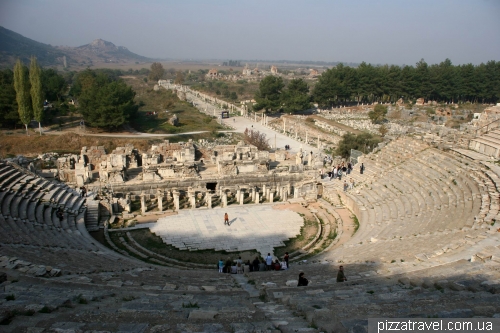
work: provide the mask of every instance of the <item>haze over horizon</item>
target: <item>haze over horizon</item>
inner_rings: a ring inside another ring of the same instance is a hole
[[[477,64],[491,60],[500,60],[500,1],[490,0],[473,1],[469,0],[413,1],[384,0],[376,3],[370,0],[348,1],[319,0],[311,2],[277,0],[270,2],[217,0],[209,2],[198,0],[183,2],[152,0],[139,1],[129,0],[114,1],[22,0],[0,0],[0,25],[39,42],[54,45],[81,46],[99,38],[127,48],[134,53],[153,58],[196,59],[229,59],[296,60],[358,63],[363,61],[375,64],[414,64],[422,58],[429,64],[438,63],[448,58],[455,64],[471,63]]]

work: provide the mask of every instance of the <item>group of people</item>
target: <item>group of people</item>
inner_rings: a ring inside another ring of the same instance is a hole
[[[244,266],[248,267],[249,272],[260,271],[277,271],[287,269],[289,268],[289,256],[288,252],[286,252],[281,263],[278,259],[274,259],[269,252],[265,258],[261,259],[257,256],[251,263],[249,259],[244,263],[240,256],[235,262],[233,266],[233,262],[229,257],[225,262],[221,259],[219,260],[218,265],[218,269],[220,273],[233,273],[238,274],[244,272]]]
[[[290,145],[285,145],[285,150],[290,150],[290,148],[291,150]]]
[[[355,184],[355,182],[353,178],[350,178],[349,182],[348,184],[347,180],[344,180],[343,189],[345,193],[348,189],[352,190],[354,188]]]
[[[346,164],[344,163],[346,162],[341,162],[343,163],[336,166],[333,166],[332,169],[325,174],[323,168],[320,172],[321,177],[322,179],[324,174],[330,180],[338,178],[340,180],[341,180],[343,175],[348,175],[352,172],[353,168],[351,163],[350,162]]]
[[[339,272],[338,270],[336,281],[339,282],[343,282],[347,281],[347,279],[345,275],[343,265],[339,266]],[[308,286],[309,282],[309,281],[305,276],[304,272],[300,272],[302,273],[299,273],[298,285],[296,286]]]

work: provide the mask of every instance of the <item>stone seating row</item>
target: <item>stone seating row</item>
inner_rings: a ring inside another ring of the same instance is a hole
[[[434,198],[426,193],[428,186],[424,193],[417,192],[405,193],[401,193],[401,190],[395,190],[394,184],[400,182],[404,182],[405,186],[413,181],[410,179],[399,179],[396,171],[389,180],[384,178],[379,181],[380,184],[371,184],[369,189],[360,189],[361,194],[355,198],[361,198],[361,204],[375,211],[375,219],[369,220],[372,224],[382,223],[389,224],[387,228],[391,228],[390,221],[397,222],[404,221],[413,228],[407,229],[407,233],[411,234],[424,225],[424,230],[433,230],[445,229],[451,227],[447,223],[457,217],[467,220],[463,214],[464,211],[471,214],[467,207],[465,208],[453,202],[453,207],[449,207],[449,202],[444,202],[444,198],[439,198],[439,204],[436,203]],[[465,226],[463,224],[457,224],[452,227],[458,228]],[[366,234],[373,234],[373,230],[369,229]],[[440,188],[434,188],[436,192],[440,193]],[[425,228],[431,222],[433,223],[426,229]],[[429,205],[428,209],[422,205]],[[425,200],[431,200],[428,204]]]
[[[348,282],[340,283],[335,283],[335,279],[331,277],[328,284],[316,285],[314,276],[308,275],[313,282],[309,287],[289,287],[273,288],[265,290],[269,297],[273,298],[304,316],[321,330],[328,332],[341,330],[366,331],[367,317],[388,318],[403,317],[440,318],[481,316],[490,318],[499,313],[499,307],[500,295],[489,292],[487,285],[478,284],[478,289],[468,288],[468,283],[472,281],[469,276],[463,274],[464,268],[472,271],[482,268],[472,263],[462,262],[454,264],[450,267],[439,267],[431,270],[437,271],[428,275],[429,270],[418,272],[423,274],[424,278],[408,275],[401,275],[388,278],[371,277],[362,281]]]
[[[121,284],[113,275],[107,275],[107,284],[101,285],[74,282],[70,284],[58,282],[53,280],[40,284],[34,283],[35,279],[22,279],[18,282],[6,285],[5,292],[0,292],[0,315],[5,311],[14,311],[25,314],[26,309],[33,309],[29,318],[23,315],[11,317],[10,325],[4,326],[7,331],[40,331],[44,329],[48,331],[107,332],[264,332],[271,331],[279,325],[269,317],[273,312],[263,308],[264,304],[255,300],[249,301],[246,294],[241,288],[233,291],[229,288],[234,284],[229,282],[224,283],[227,287],[222,295],[218,289],[207,288],[176,289],[170,278],[166,277],[160,285]],[[288,321],[297,323],[302,321],[301,331],[314,333],[318,330],[306,328],[310,324],[301,318],[289,314]],[[4,300],[10,295],[16,299],[12,301]],[[142,276],[144,272],[135,271],[134,275]],[[95,319],[96,314],[100,316],[99,320]],[[38,313],[39,311],[52,313]],[[285,325],[281,319],[280,324]]]
[[[495,129],[480,136],[476,138],[472,139],[469,145],[469,148],[477,151],[483,154],[497,158],[499,157],[500,147],[500,130]]]
[[[11,182],[9,186],[0,186],[0,188],[6,191],[10,190],[22,194],[25,198],[35,199],[34,195],[41,200],[54,203],[60,205],[64,205],[66,209],[77,213],[83,203],[83,200],[75,190],[70,188],[65,184],[54,183],[37,176],[22,168],[11,164],[0,163],[4,165],[0,171],[0,180],[7,174],[13,174],[13,176],[6,178]],[[2,184],[5,185],[6,180],[5,178]],[[44,194],[40,196],[39,192],[43,192]]]
[[[361,284],[363,279],[388,277],[400,274],[412,274],[419,271],[424,277],[430,269],[441,278],[448,273],[450,281],[454,273],[463,276],[464,270],[470,262],[465,254],[452,255],[458,251],[463,252],[474,247],[485,239],[481,232],[477,230],[468,231],[460,231],[437,233],[427,237],[419,236],[380,242],[380,241],[352,245],[335,249],[329,253],[322,254],[305,263],[292,263],[288,271],[274,272],[250,273],[251,278],[255,280],[257,285],[264,284],[268,288],[271,283],[277,287],[285,287],[287,280],[296,280],[299,272],[305,272],[308,279],[312,280],[314,286],[335,284],[335,276],[339,265],[344,265],[349,280]],[[500,266],[498,266],[500,255],[500,247],[489,246],[482,248],[480,253],[475,254],[475,265],[484,264],[484,273],[478,272],[475,276],[471,268],[469,277],[479,277],[482,282],[486,280],[496,281],[500,279]],[[417,253],[406,250],[413,247],[417,250],[426,248],[428,252],[424,253],[419,253],[413,257],[407,255]],[[454,264],[453,269],[444,269]],[[436,244],[431,247],[426,244]]]
[[[360,183],[378,179],[382,175],[388,172],[394,166],[410,158],[415,154],[427,148],[427,145],[417,141],[405,138],[401,138],[390,143],[380,151],[366,155],[361,161],[364,163],[365,169],[363,175],[359,174],[359,164],[355,165],[352,173],[344,176],[341,182],[335,181],[324,181],[323,184],[324,188],[333,195],[337,195],[332,191],[335,189],[342,189],[344,180],[350,181],[351,177],[358,186]],[[398,151],[397,153],[391,151],[392,148]]]
[[[94,262],[110,269],[122,270],[126,267],[140,267],[141,263],[131,261],[127,264],[113,264],[117,261],[124,261],[122,257],[99,244],[89,235],[85,228],[84,218],[85,214],[84,199],[75,191],[64,185],[53,183],[39,177],[17,166],[0,162],[0,178],[4,180],[2,189],[0,193],[0,233],[1,253],[20,256],[25,255],[24,259],[31,260],[35,257],[43,257],[43,263],[47,265],[62,263],[63,274],[85,270],[91,270]],[[66,250],[72,254],[68,256],[51,255]],[[56,216],[58,208],[63,208],[63,220]],[[7,184],[6,179],[11,179],[11,183]],[[12,177],[17,174],[17,178]]]
[[[466,165],[472,178],[474,178],[479,185],[478,188],[479,190],[477,196],[481,196],[482,199],[480,212],[478,217],[480,221],[488,223],[499,218],[499,209],[500,201],[499,188],[496,186],[499,179],[497,175],[493,172],[486,170],[480,165],[473,163],[469,160],[467,160],[460,156],[456,156],[454,160]]]

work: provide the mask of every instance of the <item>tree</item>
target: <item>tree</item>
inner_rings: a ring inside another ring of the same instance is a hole
[[[238,98],[237,93],[233,91],[232,93],[231,91],[230,98],[233,100],[237,100]]]
[[[368,115],[370,119],[371,119],[373,124],[376,124],[381,122],[384,120],[385,116],[387,113],[387,107],[381,104],[377,104],[376,106],[375,104],[374,110],[369,112]]]
[[[380,135],[381,133],[382,138],[383,137],[388,133],[388,129],[385,125],[381,125],[379,129],[378,128]]]
[[[32,57],[30,65],[29,78],[31,86],[31,97],[33,112],[35,120],[39,123],[39,129],[40,135],[42,134],[41,123],[43,116],[44,107],[43,106],[44,99],[42,89],[41,74],[41,70],[37,63],[36,57]]]
[[[163,78],[165,71],[161,63],[157,62],[153,62],[150,68],[149,79],[153,81],[157,81]]]
[[[182,84],[184,81],[184,76],[182,72],[180,71],[179,70],[176,74],[176,76],[174,82],[176,84]]]
[[[282,94],[282,102],[284,111],[288,113],[293,113],[306,110],[311,107],[310,101],[309,88],[306,82],[302,79],[292,79],[286,89]]]
[[[255,93],[255,97],[256,103],[254,106],[254,110],[261,110],[265,108],[266,112],[271,111],[278,111],[281,106],[281,93],[284,86],[283,80],[281,77],[271,76],[267,76],[260,82],[259,86],[259,90]]]
[[[16,93],[16,100],[17,100],[19,116],[21,121],[25,126],[27,135],[29,135],[28,129],[28,125],[32,119],[33,114],[30,97],[30,91],[28,73],[27,67],[23,65],[19,59],[18,59],[15,65],[14,70],[14,85]]]
[[[348,158],[350,155],[352,149],[361,151],[365,153],[374,148],[381,140],[371,134],[367,133],[362,133],[357,135],[350,133],[346,133],[342,138],[342,140],[340,141],[336,150],[336,154],[341,156],[344,158]],[[367,148],[370,147],[370,149]]]
[[[16,99],[16,92],[14,88],[14,75],[13,71],[9,69],[0,70],[0,124],[4,127],[9,127],[19,125],[20,121]]]
[[[60,100],[63,93],[67,86],[67,83],[64,77],[56,72],[55,70],[50,68],[49,69],[45,69],[41,68],[41,79],[42,93],[44,97],[50,101]]]
[[[79,109],[86,123],[92,126],[104,128],[116,128],[122,125],[136,114],[138,107],[134,102],[135,92],[120,79],[114,80],[104,73],[97,73],[91,70],[87,70],[78,75],[74,86],[79,102]]]
[[[269,142],[269,140],[264,133],[260,133],[259,131],[255,130],[248,130],[248,128],[246,128],[244,132],[244,139],[245,143],[250,144],[255,146],[260,150],[266,150],[270,149]]]

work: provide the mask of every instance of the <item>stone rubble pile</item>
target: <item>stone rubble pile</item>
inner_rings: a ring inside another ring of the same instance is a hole
[[[21,260],[15,257],[0,256],[0,268],[12,269],[27,275],[31,275],[37,277],[56,277],[61,275],[61,270],[50,266],[41,265],[37,265],[27,261]]]

